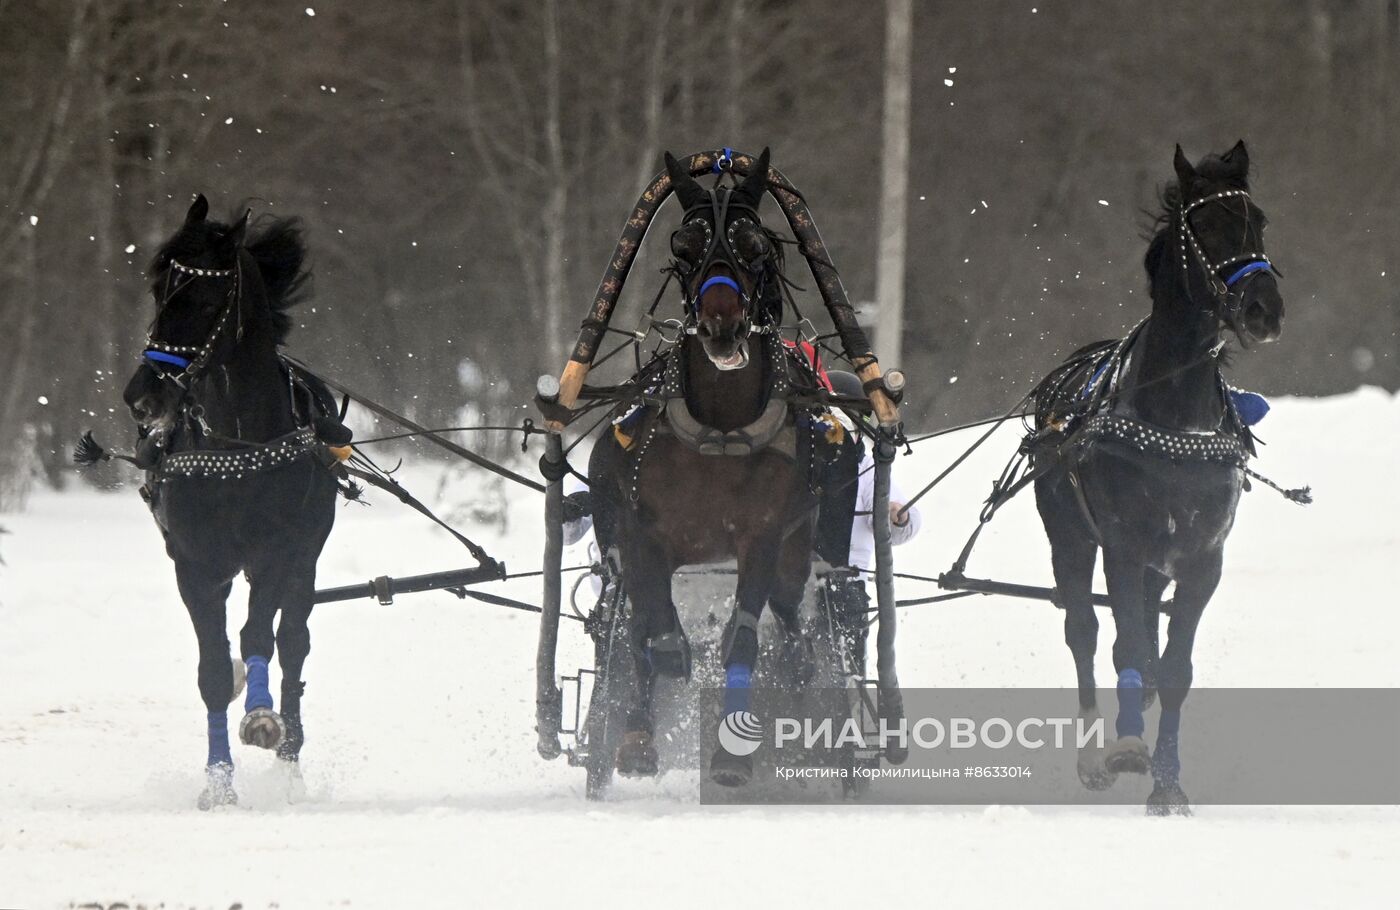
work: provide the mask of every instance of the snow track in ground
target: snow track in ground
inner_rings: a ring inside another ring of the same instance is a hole
[[[43,493],[21,514],[4,516],[0,576],[0,907],[54,907],[123,901],[168,907],[429,907],[549,904],[614,907],[640,901],[665,907],[714,906],[732,898],[753,906],[853,906],[867,900],[997,906],[1033,895],[1039,905],[1085,907],[1114,901],[1144,907],[1248,901],[1258,905],[1394,906],[1391,882],[1400,841],[1400,809],[1201,807],[1194,819],[1145,820],[1139,808],[713,808],[696,805],[694,775],[618,785],[609,803],[585,803],[582,771],[535,756],[533,726],[534,617],[440,594],[405,596],[389,608],[362,601],[318,608],[307,674],[306,802],[288,806],[270,754],[236,746],[240,807],[210,814],[194,810],[205,749],[194,640],[157,532],[133,490],[121,495]],[[1302,509],[1260,486],[1245,496],[1227,553],[1225,578],[1203,621],[1196,653],[1196,684],[1206,686],[1396,686],[1400,624],[1391,593],[1400,550],[1400,488],[1390,481],[1400,434],[1400,402],[1373,389],[1333,399],[1280,401],[1259,431],[1269,443],[1256,467],[1287,486],[1313,483],[1317,504]],[[917,686],[1064,686],[1074,677],[1057,610],[1038,603],[972,598],[903,611],[900,630],[901,680]],[[467,561],[448,537],[377,495],[375,509],[343,508],[320,569],[322,586],[436,570]],[[897,553],[901,570],[937,575],[954,557],[1017,434],[1007,428],[925,502],[925,535]],[[1028,494],[998,515],[973,557],[968,574],[1048,585],[1047,550]],[[482,528],[473,535],[517,571],[536,567],[540,537],[539,498],[519,493],[505,540]],[[976,434],[926,445],[895,467],[912,489]],[[578,666],[588,652],[577,624],[566,623],[561,668]],[[493,589],[537,601],[537,579]],[[1111,623],[1104,617],[1099,674],[1107,681]],[[422,470],[407,483],[422,494],[435,489],[435,474]],[[243,589],[235,587],[229,635],[236,641]],[[933,593],[911,583],[900,596]]]

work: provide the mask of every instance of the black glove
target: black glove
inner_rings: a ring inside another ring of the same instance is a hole
[[[569,523],[577,521],[592,514],[591,492],[586,491],[578,491],[563,498],[563,521]]]
[[[349,444],[353,437],[353,431],[341,423],[335,416],[326,415],[313,418],[313,427],[318,438],[324,442],[337,446],[343,446]]]

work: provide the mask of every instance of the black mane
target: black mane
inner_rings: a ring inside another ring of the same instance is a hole
[[[311,272],[309,267],[302,220],[297,217],[279,218],[264,213],[250,224],[244,246],[257,264],[267,298],[275,340],[278,345],[285,344],[292,327],[292,319],[288,311],[311,296]],[[148,269],[155,298],[160,301],[171,259],[186,262],[194,261],[224,241],[246,207],[240,205],[229,223],[207,220],[185,225],[158,250]]]

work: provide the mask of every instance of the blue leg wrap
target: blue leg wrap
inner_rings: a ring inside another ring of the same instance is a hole
[[[227,711],[208,712],[208,765],[225,764],[232,764],[228,730]]]
[[[748,711],[750,707],[750,699],[751,667],[745,664],[734,663],[726,669],[726,685],[724,713],[727,715],[736,711]]]
[[[1143,716],[1143,685],[1141,675],[1137,669],[1128,668],[1121,671],[1118,677],[1117,688],[1119,710],[1116,722],[1116,734],[1119,739],[1129,736],[1142,737],[1145,727]]]
[[[245,659],[247,672],[246,684],[245,712],[250,712],[258,708],[272,709],[274,704],[269,685],[268,658],[256,655]]]
[[[1163,784],[1175,784],[1179,782],[1180,762],[1178,751],[1180,718],[1180,711],[1169,711],[1163,710],[1160,717],[1157,740],[1152,759],[1152,770],[1155,783]]]

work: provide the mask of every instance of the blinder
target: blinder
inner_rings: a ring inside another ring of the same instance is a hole
[[[761,226],[757,212],[748,205],[733,202],[733,190],[723,187],[707,191],[708,201],[686,211],[682,226],[671,235],[671,249],[685,289],[687,280],[698,274],[703,275],[716,262],[726,265],[736,274],[760,276],[772,252],[771,240]],[[751,303],[733,278],[720,281],[712,277],[700,286],[692,299],[687,293],[687,307],[693,314],[698,308],[699,299],[705,291],[717,283],[733,287],[747,305]],[[729,222],[731,210],[738,216]]]

